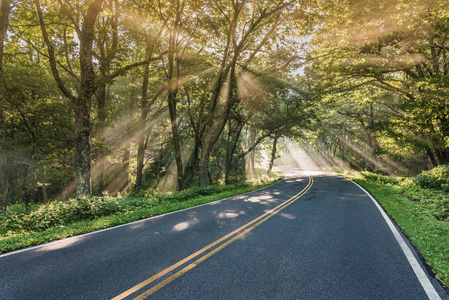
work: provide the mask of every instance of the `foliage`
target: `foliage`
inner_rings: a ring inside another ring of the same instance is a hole
[[[2,172],[0,207],[18,201],[27,203],[71,198],[76,190],[78,195],[93,193],[94,195],[126,193],[135,183],[167,191],[197,185],[200,173],[207,175],[209,183],[236,182],[246,178],[244,152],[259,151],[255,148],[275,131],[290,135],[300,132],[314,116],[310,111],[310,96],[291,72],[296,68],[304,41],[295,37],[305,35],[313,26],[317,6],[312,0],[299,3],[284,0],[248,2],[239,0],[236,5],[228,1],[162,1],[158,2],[94,0],[85,5],[68,1],[24,1],[11,1],[13,8],[8,13],[7,33],[1,42],[4,50],[1,85],[0,126],[0,140]],[[257,132],[256,144],[246,143],[250,132]]]
[[[124,213],[143,208],[150,208],[161,203],[174,203],[181,202],[201,197],[254,187],[266,183],[262,181],[250,183],[243,182],[227,185],[218,186],[194,187],[180,191],[176,191],[169,193],[156,193],[152,190],[149,191],[141,190],[129,196],[121,198],[107,195],[96,197],[85,197],[73,199],[66,201],[54,201],[44,204],[34,204],[28,205],[21,203],[10,205],[0,212],[0,235],[4,236],[21,234],[27,232],[39,232],[56,226],[65,225],[84,220],[90,220],[117,213]]]
[[[418,203],[430,211],[436,219],[444,221],[449,221],[449,197],[443,190],[442,192],[440,181],[429,175],[441,174],[441,170],[446,166],[441,166],[432,170],[421,173],[414,177],[397,177],[389,176],[368,172],[359,172],[360,176],[356,177],[361,178],[370,182],[375,182],[394,187],[397,192],[412,201]]]
[[[398,180],[397,179],[393,177],[369,172],[361,172],[360,174],[366,179],[368,180],[375,181],[385,184],[397,184],[398,182]]]
[[[311,41],[311,54],[315,59],[305,69],[309,83],[321,96],[320,106],[323,118],[318,130],[321,135],[317,141],[327,150],[329,155],[343,160],[352,167],[361,170],[380,170],[385,173],[405,176],[416,174],[427,168],[428,160],[435,166],[449,162],[449,148],[447,143],[449,130],[447,99],[449,85],[447,79],[449,67],[447,56],[448,39],[447,6],[443,0],[432,1],[422,0],[391,1],[381,0],[368,2],[356,1],[347,6],[335,3],[326,12]]]
[[[200,187],[189,189],[184,191],[165,194],[155,194],[149,190],[150,197],[142,197],[145,191],[141,191],[131,196],[120,198],[107,196],[97,197],[85,197],[64,202],[56,201],[46,204],[33,204],[29,206],[19,203],[9,206],[0,212],[0,252],[5,252],[91,231],[126,223],[137,220],[222,199],[253,190],[277,181],[282,177],[278,176],[274,179],[263,179],[254,183],[242,183],[231,185]]]
[[[446,191],[449,191],[449,165],[441,165],[428,171],[425,171],[417,175],[415,180],[416,184],[424,188],[429,188],[438,189]]]

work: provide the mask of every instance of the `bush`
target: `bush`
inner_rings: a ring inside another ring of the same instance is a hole
[[[373,181],[379,182],[385,184],[397,184],[398,182],[398,180],[396,178],[379,174],[368,172],[361,172],[361,175],[366,179]]]
[[[441,165],[429,171],[425,171],[417,175],[415,179],[415,183],[419,186],[425,188],[430,188],[442,190],[449,191],[449,165]]]
[[[77,199],[71,199],[65,202],[55,201],[44,204],[33,204],[28,207],[24,204],[17,204],[7,207],[0,215],[0,235],[4,235],[9,232],[14,233],[19,233],[24,231],[37,232],[60,225],[67,225],[77,221],[94,219],[103,216],[110,215],[123,210],[121,204],[115,198],[107,197],[85,197]]]
[[[154,190],[144,191],[140,191],[135,194],[144,195],[148,195],[148,197],[136,197],[135,195],[124,198],[117,198],[106,195],[101,197],[86,197],[68,200],[64,202],[58,201],[54,201],[44,204],[31,204],[29,207],[22,203],[11,205],[0,211],[0,236],[5,236],[24,233],[25,232],[40,232],[58,226],[65,226],[75,222],[86,220],[90,220],[119,213],[124,213],[129,212],[143,208],[150,208],[157,204],[165,202],[170,203],[182,202],[203,196],[208,196],[238,189],[248,187],[249,183],[237,183],[232,185],[195,187],[180,191],[164,194],[156,194]]]

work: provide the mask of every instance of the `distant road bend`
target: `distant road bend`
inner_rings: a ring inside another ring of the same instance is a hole
[[[412,247],[375,201],[359,187],[349,180],[334,175],[289,169],[284,180],[260,190],[193,208],[23,250],[0,255],[0,299],[241,299],[449,299],[448,295],[436,279],[430,276]]]

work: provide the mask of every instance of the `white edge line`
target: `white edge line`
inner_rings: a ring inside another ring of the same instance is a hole
[[[441,300],[441,298],[430,281],[428,277],[417,260],[413,254],[411,250],[402,237],[386,213],[374,197],[365,189],[357,183],[351,180],[349,180],[353,183],[358,186],[361,190],[365,192],[374,203],[378,209],[385,220],[397,241],[416,275],[427,295],[430,300]]]
[[[153,219],[185,211],[218,202],[227,200],[254,192],[263,190],[269,187],[271,187],[285,180],[289,176],[284,176],[282,179],[272,184],[266,186],[259,189],[240,194],[222,199],[183,209],[155,216],[149,217],[144,219],[138,220],[128,223],[118,225],[78,235],[64,238],[53,241],[47,243],[29,247],[9,252],[2,254],[0,254],[0,258],[3,258],[12,255],[41,248],[63,241],[67,241],[81,239],[87,236],[111,230],[127,226],[133,225],[138,223],[147,221]]]

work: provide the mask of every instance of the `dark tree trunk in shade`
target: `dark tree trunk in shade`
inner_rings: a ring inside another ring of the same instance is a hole
[[[76,196],[79,197],[91,194],[91,172],[90,149],[90,121],[89,114],[90,110],[87,101],[79,101],[75,107],[75,159],[76,181]]]
[[[106,111],[106,107],[107,89],[106,85],[102,85],[98,88],[97,95],[97,108],[98,120],[100,124],[100,129],[99,127],[98,133],[100,141],[100,146],[98,150],[97,159],[96,163],[98,170],[98,178],[97,176],[98,185],[96,189],[99,194],[103,192],[105,188],[106,170],[106,159],[105,148],[104,146],[106,142],[105,135]]]
[[[168,59],[168,99],[167,97],[168,102],[169,114],[171,123],[171,127],[173,139],[174,153],[177,170],[177,182],[178,190],[184,190],[183,173],[183,166],[180,145],[179,134],[178,130],[179,126],[177,118],[177,103],[176,96],[177,98],[178,88],[177,83],[179,76],[179,62],[177,59],[176,72],[176,79],[174,74],[175,70],[175,59],[174,55],[176,47],[176,32],[172,31],[170,35]]]
[[[3,65],[4,43],[9,24],[9,14],[12,8],[10,0],[2,0],[0,8],[0,207],[6,204],[6,197],[8,190],[7,186],[6,173],[6,162],[5,139],[5,127],[4,104],[4,100],[6,96],[6,88],[4,79],[3,74]]]
[[[272,174],[272,169],[274,165],[274,161],[276,158],[277,147],[277,143],[279,138],[276,134],[273,139],[272,151],[271,154],[268,170],[267,169],[267,173],[271,178]]]
[[[145,130],[143,133],[138,136],[138,144],[137,159],[136,182],[136,188],[142,187],[143,181],[143,173],[145,152],[146,138]],[[148,106],[147,102],[148,94],[149,67],[148,63],[145,67],[142,82],[142,89],[141,106],[140,104],[141,112],[139,126],[141,128],[146,128],[146,121],[148,113]]]
[[[245,156],[246,160],[247,172],[249,178],[253,178],[255,175],[255,150],[253,149],[252,151]],[[251,128],[249,131],[248,142],[248,148],[255,144],[256,142],[256,135],[255,130]]]

